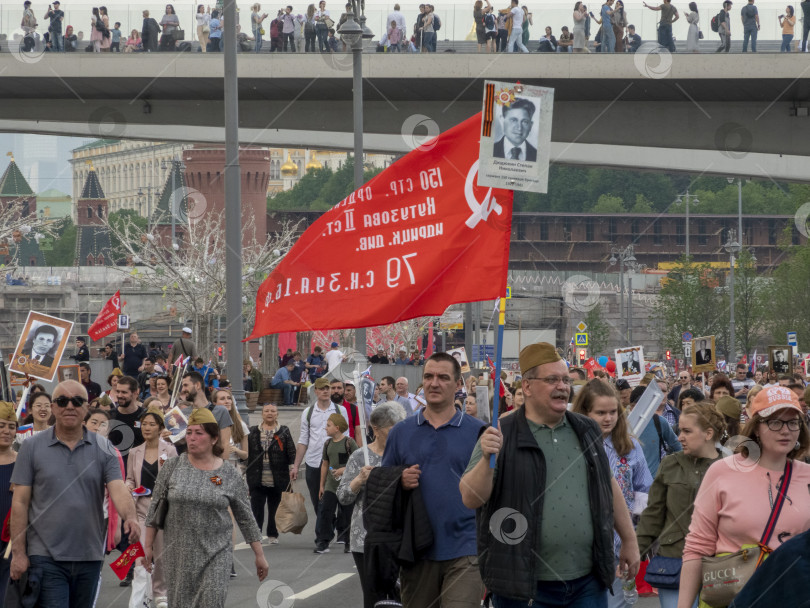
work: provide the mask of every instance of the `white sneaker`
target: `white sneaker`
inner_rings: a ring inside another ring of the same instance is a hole
[[[155,607],[158,608],[168,608],[168,604],[167,599],[166,597],[158,597],[155,601]]]

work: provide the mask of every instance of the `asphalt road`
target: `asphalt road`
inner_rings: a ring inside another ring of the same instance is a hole
[[[269,576],[261,585],[256,576],[252,550],[242,543],[241,535],[237,532],[238,541],[234,553],[237,578],[231,579],[226,607],[231,608],[324,608],[362,608],[362,595],[354,562],[350,554],[344,554],[342,545],[332,545],[330,554],[314,554],[314,515],[308,498],[306,499],[309,521],[301,535],[283,534],[278,545],[263,547],[270,569]],[[128,608],[131,589],[119,587],[119,581],[107,565],[119,556],[115,553],[107,558],[103,570],[101,588],[97,605],[101,608]],[[290,427],[293,437],[297,439],[300,422],[301,408],[280,408],[280,422]],[[639,598],[636,608],[656,608],[659,604],[656,598]],[[300,480],[296,484],[296,490],[308,497],[304,481]],[[251,416],[250,424],[258,424],[259,416],[255,414]]]

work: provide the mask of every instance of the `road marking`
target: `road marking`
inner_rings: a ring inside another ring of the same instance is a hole
[[[302,600],[306,599],[328,589],[337,584],[349,578],[353,577],[356,573],[341,573],[331,577],[320,583],[314,586],[297,593],[296,593],[288,599]]]

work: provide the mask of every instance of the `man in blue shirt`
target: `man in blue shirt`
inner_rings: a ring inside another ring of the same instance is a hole
[[[483,584],[479,573],[476,542],[475,512],[462,504],[458,481],[465,470],[483,425],[481,421],[454,408],[454,394],[462,386],[460,364],[448,353],[436,353],[427,360],[423,374],[423,385],[427,406],[415,415],[391,428],[381,466],[407,466],[402,475],[402,487],[408,491],[420,486],[434,536],[434,543],[423,561],[409,567],[403,567],[400,574],[402,601],[404,608],[424,608],[428,606],[479,606],[483,591]]]
[[[611,18],[614,12],[612,9],[613,0],[608,0],[601,6],[602,37],[601,52],[606,53],[614,53],[616,41]]]
[[[271,382],[271,388],[276,389],[282,389],[283,405],[293,405],[293,399],[296,387],[300,385],[300,382],[295,382],[291,377],[295,364],[293,360],[289,360],[285,366],[278,369]]]

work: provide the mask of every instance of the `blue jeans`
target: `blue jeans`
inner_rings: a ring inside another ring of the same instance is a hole
[[[319,51],[323,53],[324,52],[329,52],[327,40],[328,36],[328,29],[325,23],[316,23],[315,28],[315,33],[317,37],[319,46]],[[313,49],[314,52],[314,46]]]
[[[568,581],[538,581],[535,596],[533,600],[534,604],[546,608],[553,607],[582,608],[607,608],[607,589],[600,584],[591,574],[587,576]],[[513,599],[493,594],[493,608],[527,608],[530,604],[522,600]]]
[[[780,52],[790,52],[790,46],[794,37],[792,34],[782,34],[782,42]]]
[[[60,33],[49,32],[49,39],[51,42],[52,47],[52,51],[60,52],[64,52],[64,39],[62,34]]]
[[[221,44],[221,38],[210,38],[207,47],[207,52],[221,52],[222,49]]]
[[[271,388],[275,389],[279,389],[282,391],[283,403],[285,405],[289,405],[293,403],[293,399],[295,388],[293,385],[282,382],[271,384]]]
[[[755,27],[744,28],[744,37],[743,41],[742,52],[747,52],[749,39],[750,37],[751,43],[751,48],[752,52],[758,52],[756,47],[758,31]]]
[[[261,36],[260,30],[254,30],[255,47],[254,50],[255,53],[259,53],[261,51],[263,39],[262,41],[262,34]]]
[[[96,597],[96,589],[100,579],[100,572],[104,561],[56,561],[46,556],[30,556],[31,567],[39,567],[42,571],[41,588],[38,605],[46,606],[50,608],[92,608]]]
[[[661,608],[677,608],[679,593],[679,589],[657,589]],[[696,599],[692,608],[697,608],[698,604],[698,600]]]
[[[616,40],[612,25],[608,24],[602,27],[602,39],[600,48],[600,52],[605,53],[614,53],[615,51]]]
[[[658,30],[658,39],[659,45],[668,49],[671,53],[675,53],[675,47],[672,35],[672,25],[659,23]]]

